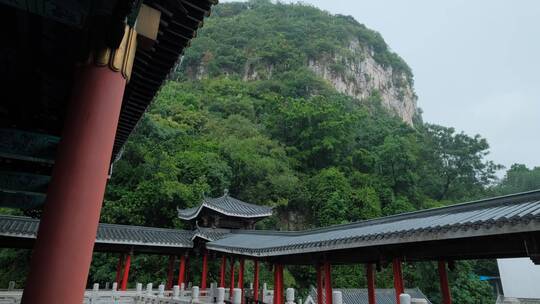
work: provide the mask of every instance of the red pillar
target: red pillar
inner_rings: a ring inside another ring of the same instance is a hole
[[[127,290],[127,286],[130,268],[131,260],[131,254],[128,254],[126,258],[126,261],[124,267],[124,271],[122,279],[121,288],[122,292],[123,291]]]
[[[204,251],[203,256],[202,262],[202,266],[201,285],[201,289],[206,289],[207,281],[207,266],[208,252],[206,251]]]
[[[185,283],[185,275],[186,263],[186,259],[185,255],[181,255],[180,258],[179,272],[178,281],[178,286],[179,286],[183,283]]]
[[[322,265],[316,265],[317,277],[317,304],[323,304],[323,280]]]
[[[84,66],[75,78],[75,84],[63,128],[61,140],[58,148],[51,180],[48,189],[46,201],[31,259],[30,270],[21,303],[31,304],[52,303],[82,303],[88,275],[107,178],[123,95],[126,82],[120,72],[114,72],[106,67]]]
[[[394,286],[396,297],[396,304],[400,304],[400,302],[399,298],[400,294],[404,293],[404,289],[403,282],[401,260],[398,258],[394,258],[393,261],[393,268],[394,282]]]
[[[231,258],[230,269],[230,288],[229,293],[230,291],[230,299],[234,298],[233,297],[233,292],[235,284],[235,263],[234,258]]]
[[[120,284],[121,275],[122,269],[124,262],[124,253],[120,254],[119,259],[117,265],[116,275],[115,282],[118,284]]]
[[[273,304],[283,304],[283,265],[279,264],[275,264],[274,267],[274,293]]]
[[[375,289],[375,273],[374,269],[373,264],[369,263],[371,264],[367,264],[366,268],[366,272],[368,289],[368,303],[371,304],[376,304]]]
[[[450,304],[452,303],[448,280],[446,265],[445,261],[441,260],[438,263],[438,268],[440,280],[440,284],[442,296],[443,304]]]
[[[174,267],[175,262],[176,258],[174,255],[170,255],[169,258],[168,268],[167,275],[167,281],[166,288],[167,290],[171,290],[173,286]]]
[[[240,288],[242,290],[241,295],[241,303],[244,303],[244,259],[242,258],[240,259],[239,260],[239,265],[238,284],[238,288]]]
[[[331,264],[325,261],[324,266],[325,273],[324,284],[325,288],[326,304],[332,304],[332,289],[331,270]]]
[[[278,304],[283,304],[284,302],[284,296],[283,292],[284,288],[283,277],[283,265],[279,264],[279,268],[278,272],[279,278],[278,280],[279,284],[279,300]]]
[[[253,289],[254,287],[253,295],[255,302],[257,302],[259,298],[259,263],[256,259],[254,262],[254,284]]]
[[[225,287],[225,281],[226,263],[226,258],[227,257],[223,256],[221,261],[220,274],[220,278],[219,287]]]
[[[239,288],[243,289],[244,281],[244,259],[239,259],[239,266],[238,283],[238,288]]]

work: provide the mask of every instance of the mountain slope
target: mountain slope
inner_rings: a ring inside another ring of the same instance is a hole
[[[292,72],[305,69],[332,85],[336,90],[359,100],[364,100],[376,92],[380,95],[382,104],[389,112],[398,116],[411,126],[417,114],[416,97],[413,87],[413,75],[406,63],[396,54],[391,52],[380,34],[367,28],[349,16],[333,15],[313,7],[301,4],[273,4],[268,1],[260,0],[240,3],[225,3],[218,6],[186,53],[178,69],[179,75],[193,79],[198,79],[223,75],[240,78],[246,81],[272,79],[280,79]]]

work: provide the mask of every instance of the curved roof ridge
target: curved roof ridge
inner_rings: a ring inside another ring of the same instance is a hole
[[[252,204],[245,202],[230,196],[226,192],[223,196],[216,198],[211,198],[203,197],[202,202],[198,207],[195,207],[183,209],[178,209],[178,215],[180,219],[187,220],[191,220],[197,217],[204,208],[206,208],[228,216],[247,218],[260,218],[272,215],[272,209],[271,207]]]

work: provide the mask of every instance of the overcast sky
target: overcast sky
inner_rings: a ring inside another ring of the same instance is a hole
[[[391,48],[406,60],[413,70],[419,107],[423,109],[424,121],[453,127],[470,135],[480,134],[487,139],[491,146],[491,154],[489,158],[508,167],[513,163],[523,163],[530,167],[540,166],[540,0],[534,0],[319,0],[302,1],[333,13],[352,15],[356,20],[381,33]]]

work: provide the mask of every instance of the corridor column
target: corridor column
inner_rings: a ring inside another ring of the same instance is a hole
[[[241,294],[241,299],[242,297],[241,303],[244,303],[244,260],[245,259],[241,258],[239,260],[239,265],[238,284],[238,289],[239,287],[242,291]]]
[[[366,271],[368,290],[368,303],[371,304],[376,304],[375,289],[375,273],[374,269],[373,264],[370,263],[366,265]]]
[[[331,265],[329,262],[325,262],[324,265],[325,276],[324,281],[325,291],[326,303],[324,304],[332,304],[332,299],[333,301],[332,294],[332,289],[331,270]]]
[[[225,281],[226,263],[226,257],[224,256],[222,256],[221,264],[220,269],[220,278],[219,287],[221,287],[225,288]]]
[[[274,289],[273,304],[283,304],[283,265],[279,264],[275,264],[274,267]]]
[[[443,304],[450,304],[452,303],[448,280],[446,265],[445,261],[441,259],[438,263],[438,268],[440,280],[440,284]]]
[[[201,285],[201,289],[204,290],[208,287],[206,287],[207,283],[207,266],[208,252],[205,250],[203,254],[202,265]]]
[[[235,282],[235,263],[234,258],[231,257],[230,268],[230,294],[229,294],[231,301],[233,297],[233,293]]]
[[[404,293],[403,279],[402,274],[402,269],[401,260],[398,258],[394,258],[392,263],[394,279],[394,286],[396,298],[396,304],[400,304],[400,294]]]
[[[185,255],[181,255],[180,258],[179,272],[178,281],[178,286],[181,286],[182,283],[185,283],[185,277],[186,261],[186,257]]]
[[[122,291],[126,291],[127,290],[127,286],[130,268],[132,253],[129,253],[126,258],[126,261],[124,267],[124,272],[121,285],[121,289]]]
[[[79,68],[74,78],[74,85],[57,152],[53,171],[31,259],[30,270],[21,302],[25,304],[45,304],[82,303],[87,280],[112,153],[126,81],[126,76],[131,69],[136,45],[136,32],[127,27],[121,45],[117,50],[106,49],[94,58],[95,64],[91,63]],[[118,66],[118,62],[125,63]]]
[[[175,262],[176,258],[175,255],[170,255],[169,258],[168,268],[167,277],[167,281],[166,286],[167,290],[171,290],[173,286],[174,267]]]
[[[254,284],[253,289],[254,287],[253,293],[254,301],[257,302],[259,298],[259,262],[258,260],[254,260]]]

